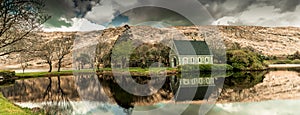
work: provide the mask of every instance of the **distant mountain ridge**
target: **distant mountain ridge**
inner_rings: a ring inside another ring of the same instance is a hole
[[[76,37],[80,38],[79,42],[82,42],[82,44],[86,44],[90,43],[95,44],[100,43],[106,43],[110,46],[106,48],[107,50],[111,49],[116,40],[120,38],[120,37],[126,30],[130,30],[130,34],[132,34],[134,39],[135,39],[150,43],[163,42],[166,40],[174,38],[185,39],[189,39],[204,40],[210,38],[221,38],[225,44],[228,49],[239,45],[239,47],[247,47],[253,49],[255,51],[265,55],[270,55],[279,56],[292,54],[300,50],[300,28],[294,27],[271,27],[249,26],[183,26],[168,28],[155,28],[147,26],[133,26],[127,27],[123,27],[111,28],[97,31],[83,32],[40,32],[36,33],[40,36],[44,36],[40,39],[47,41],[47,40],[58,39],[64,36],[69,36],[76,33]],[[7,64],[11,64],[11,61],[7,62],[8,58],[12,61],[13,65],[17,63],[13,60],[15,56],[11,56],[7,57],[2,57],[1,62],[5,62]],[[71,60],[72,54],[68,55],[65,60]],[[66,62],[69,64],[70,64],[70,62]]]
[[[249,47],[265,55],[276,55],[274,56],[287,55],[292,54],[299,50],[300,50],[300,28],[294,27],[271,27],[249,26],[184,26],[172,28],[155,28],[143,26],[133,26],[129,28],[132,30],[132,33],[136,39],[142,39],[143,41],[154,42],[161,41],[165,39],[169,39],[177,34],[180,36],[183,35],[187,37],[182,39],[190,39],[203,40],[210,37],[221,37],[224,41],[227,48],[231,48],[233,44],[237,44],[241,47]],[[98,36],[104,38],[112,38],[112,40],[116,40],[117,35],[121,35],[125,28],[123,27],[119,27],[117,28],[111,28],[103,30],[103,36]]]
[[[174,34],[183,35],[187,37],[182,39],[189,39],[204,40],[205,37],[222,37],[225,41],[226,46],[229,48],[231,47],[232,43],[236,43],[243,47],[251,47],[261,53],[268,55],[285,55],[294,53],[300,49],[300,28],[294,27],[271,27],[249,26],[183,26],[171,28],[155,28],[147,26],[129,26],[135,39],[141,39],[147,42],[154,42],[161,41],[164,39],[170,39],[170,35],[176,35]],[[123,33],[126,28],[124,27],[118,27],[116,28],[110,28],[102,30],[97,31],[85,32],[76,32],[78,36],[83,38],[92,37],[99,39],[100,44],[103,41],[110,42],[115,40]],[[42,32],[41,34],[45,35],[46,38],[58,38],[55,36],[62,36],[70,34],[72,32]]]

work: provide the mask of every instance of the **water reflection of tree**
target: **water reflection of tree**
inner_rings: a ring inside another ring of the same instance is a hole
[[[14,84],[8,86],[2,87],[0,87],[0,90],[4,97],[5,97],[12,102],[25,103],[36,103],[41,104],[46,106],[41,106],[41,109],[48,109],[49,114],[54,114],[63,113],[69,114],[68,111],[71,112],[72,110],[69,101],[77,101],[80,99],[73,80],[73,77],[69,76],[55,76],[57,77],[52,77],[28,79],[21,80],[17,80]],[[64,112],[59,112],[62,111]]]
[[[127,91],[126,91],[118,84],[117,83],[115,78],[114,77],[106,76],[99,76],[99,80],[102,86],[107,89],[110,89],[105,91],[111,91],[105,93],[110,93],[111,98],[121,107],[124,108],[124,112],[130,114],[132,110],[136,104],[152,104],[166,100],[171,100],[172,96],[171,88],[169,84],[170,81],[167,79],[165,84],[156,92],[148,96],[140,96],[132,94]],[[149,80],[154,79],[158,80],[156,81],[161,81],[162,78],[151,78],[144,76],[134,76],[132,77],[137,83],[144,84],[149,84],[149,82]],[[129,77],[131,76],[116,76],[119,77],[123,77],[117,80],[121,79],[122,83],[126,83],[130,86]],[[141,88],[132,86],[131,89],[133,91],[140,91],[139,89]],[[157,85],[154,83],[150,84],[153,85]]]
[[[246,88],[250,88],[255,86],[257,84],[262,82],[264,78],[264,75],[268,72],[266,71],[259,71],[251,72],[243,71],[241,72],[236,72],[234,73],[230,76],[225,78],[224,85],[224,90],[231,88],[235,90],[241,91]]]
[[[43,97],[45,102],[44,109],[47,114],[70,114],[73,110],[69,99],[61,86],[61,79],[59,74],[57,77],[57,84],[53,84],[52,77],[48,77],[49,81],[49,83],[44,93],[43,92]]]
[[[129,109],[134,107],[132,103],[133,103],[133,95],[129,93],[122,88],[115,82],[113,78],[109,79],[110,78],[103,79],[103,77],[99,77],[99,80],[102,86],[108,88],[110,88],[111,93],[113,98],[117,104],[125,109]]]

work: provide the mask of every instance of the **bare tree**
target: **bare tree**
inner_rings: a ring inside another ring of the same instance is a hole
[[[85,65],[90,63],[90,58],[91,58],[88,54],[82,53],[81,53],[79,57],[76,58],[76,61],[79,62],[78,69],[81,70],[79,69],[84,69],[84,67]]]
[[[69,36],[63,37],[59,39],[53,40],[53,47],[55,47],[55,51],[58,62],[58,71],[59,73],[62,65],[62,62],[65,56],[70,53],[72,48],[73,48],[73,44],[75,37],[76,36],[73,35]]]
[[[28,35],[39,28],[41,24],[42,24],[47,21],[50,17],[48,16],[43,12],[44,2],[43,0],[1,0],[0,7],[0,56],[2,56],[10,54],[14,52],[19,52],[24,50],[24,47],[16,47],[20,44],[18,43],[28,37]]]
[[[22,69],[23,75],[25,70],[29,65],[28,63],[30,60],[30,55],[26,52],[20,52],[19,55],[19,61]]]
[[[33,60],[35,56],[34,55],[35,43],[37,43],[38,38],[37,38],[32,34],[31,34],[29,39],[28,40],[24,40],[20,41],[19,45],[21,46],[19,47],[23,47],[24,50],[21,51],[17,54],[19,54],[18,59],[19,62],[21,66],[23,72],[24,74],[25,69],[29,66],[28,62],[32,60],[32,58]]]
[[[118,43],[114,45],[112,52],[113,52],[111,56],[113,60],[112,61],[116,64],[120,64],[120,68],[124,68],[128,66],[129,57],[128,59],[129,55],[130,56],[129,54],[134,50],[133,46],[133,42],[128,40],[129,41],[121,41]]]
[[[45,43],[41,45],[40,44],[40,48],[37,48],[37,50],[36,55],[41,58],[41,59],[47,61],[45,62],[49,65],[49,69],[48,72],[52,72],[52,62],[54,58],[55,47],[53,47],[53,45],[51,41],[49,41]]]
[[[40,58],[41,59],[46,61],[46,62],[49,66],[49,71],[47,72],[52,72],[53,65],[53,61],[57,60],[58,62],[58,72],[60,72],[63,60],[67,54],[69,54],[71,51],[75,37],[75,35],[73,34],[71,35],[67,35],[59,38],[55,38],[51,40],[46,41],[41,39],[36,42],[35,43],[40,45],[33,46],[36,50],[35,51],[35,56]],[[44,37],[42,36],[40,36],[40,38]]]
[[[109,50],[108,51],[109,47],[109,44],[107,42],[104,42],[97,44],[96,50],[96,54],[95,58],[97,70],[101,69],[100,68],[100,64],[104,64],[105,59],[104,56],[108,54]]]

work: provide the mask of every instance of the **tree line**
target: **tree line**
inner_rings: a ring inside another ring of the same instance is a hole
[[[53,64],[54,61],[57,61],[57,71],[60,73],[64,57],[70,53],[73,47],[73,43],[75,38],[75,34],[70,34],[72,35],[63,36],[49,40],[42,39],[43,36],[35,35],[30,38],[36,40],[34,41],[32,40],[31,42],[35,44],[30,48],[27,49],[20,52],[19,53],[19,58],[23,72],[28,66],[28,62],[37,59],[41,59],[43,60],[48,64],[49,68],[48,72],[52,72]]]

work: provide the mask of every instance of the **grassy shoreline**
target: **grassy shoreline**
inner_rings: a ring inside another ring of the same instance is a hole
[[[20,115],[30,115],[37,114],[39,113],[35,113],[30,109],[26,108],[22,108],[16,105],[15,105],[4,97],[1,92],[0,94],[0,105],[1,109],[0,110],[0,114],[11,115],[19,114]]]
[[[64,70],[60,72],[32,72],[20,73],[16,73],[16,77],[19,79],[33,78],[42,77],[54,77],[59,75],[62,76],[72,75],[78,73],[82,74],[83,73],[90,73],[103,74],[107,74],[109,75],[113,73],[112,68],[103,68],[97,71],[91,69],[79,70]],[[129,70],[130,73],[135,75],[146,76],[150,74],[150,72],[158,73],[164,70],[166,70],[167,75],[168,74],[172,74],[176,73],[177,69],[175,68],[155,68],[150,70],[148,69],[139,68],[135,67],[136,68],[129,68]],[[119,73],[127,72],[128,70],[124,69],[115,69],[114,72]]]
[[[194,67],[190,66],[185,70],[181,70],[182,67],[174,68],[167,67],[163,68],[152,68],[150,69],[148,68],[132,67],[128,69],[114,69],[114,72],[112,68],[102,68],[98,70],[97,71],[92,69],[74,70],[64,70],[60,72],[34,72],[16,73],[17,80],[18,79],[34,78],[41,77],[54,77],[60,75],[60,76],[64,76],[73,75],[77,73],[95,73],[99,75],[102,74],[107,75],[111,75],[114,73],[113,72],[117,74],[122,74],[129,71],[133,76],[148,76],[151,74],[149,73],[161,74],[172,75],[180,73],[186,71],[195,71],[192,69],[195,69],[195,65]],[[260,70],[236,70],[230,67],[232,66],[228,65],[220,66],[219,67],[217,63],[215,67],[218,69],[225,70],[228,72],[231,71],[235,72],[236,71],[263,71],[275,69],[273,68],[267,67],[267,68]],[[205,72],[209,71],[213,68],[212,67],[211,65],[207,66],[196,67],[204,71]],[[226,66],[226,70],[224,67]]]
[[[56,72],[30,72],[20,73],[16,73],[16,77],[19,79],[28,78],[43,77],[49,77],[61,75],[73,75],[73,71],[71,70],[64,70],[66,71]]]
[[[190,68],[186,68],[181,66],[177,68],[165,67],[148,68],[132,67],[126,69],[122,69],[102,68],[98,70],[97,71],[92,69],[72,70],[64,70],[60,72],[32,72],[20,73],[16,73],[16,77],[19,79],[33,78],[40,77],[50,77],[59,76],[57,75],[63,76],[72,75],[78,73],[92,73],[101,74],[112,75],[113,73],[116,74],[124,74],[124,73],[129,71],[133,76],[148,76],[151,74],[161,74],[172,75],[180,73],[183,71],[199,71],[199,70],[204,72],[211,71],[213,67],[214,68],[218,70],[222,70],[231,71],[232,69],[233,68],[229,65],[223,64],[205,64],[201,65],[187,65],[191,67]]]

